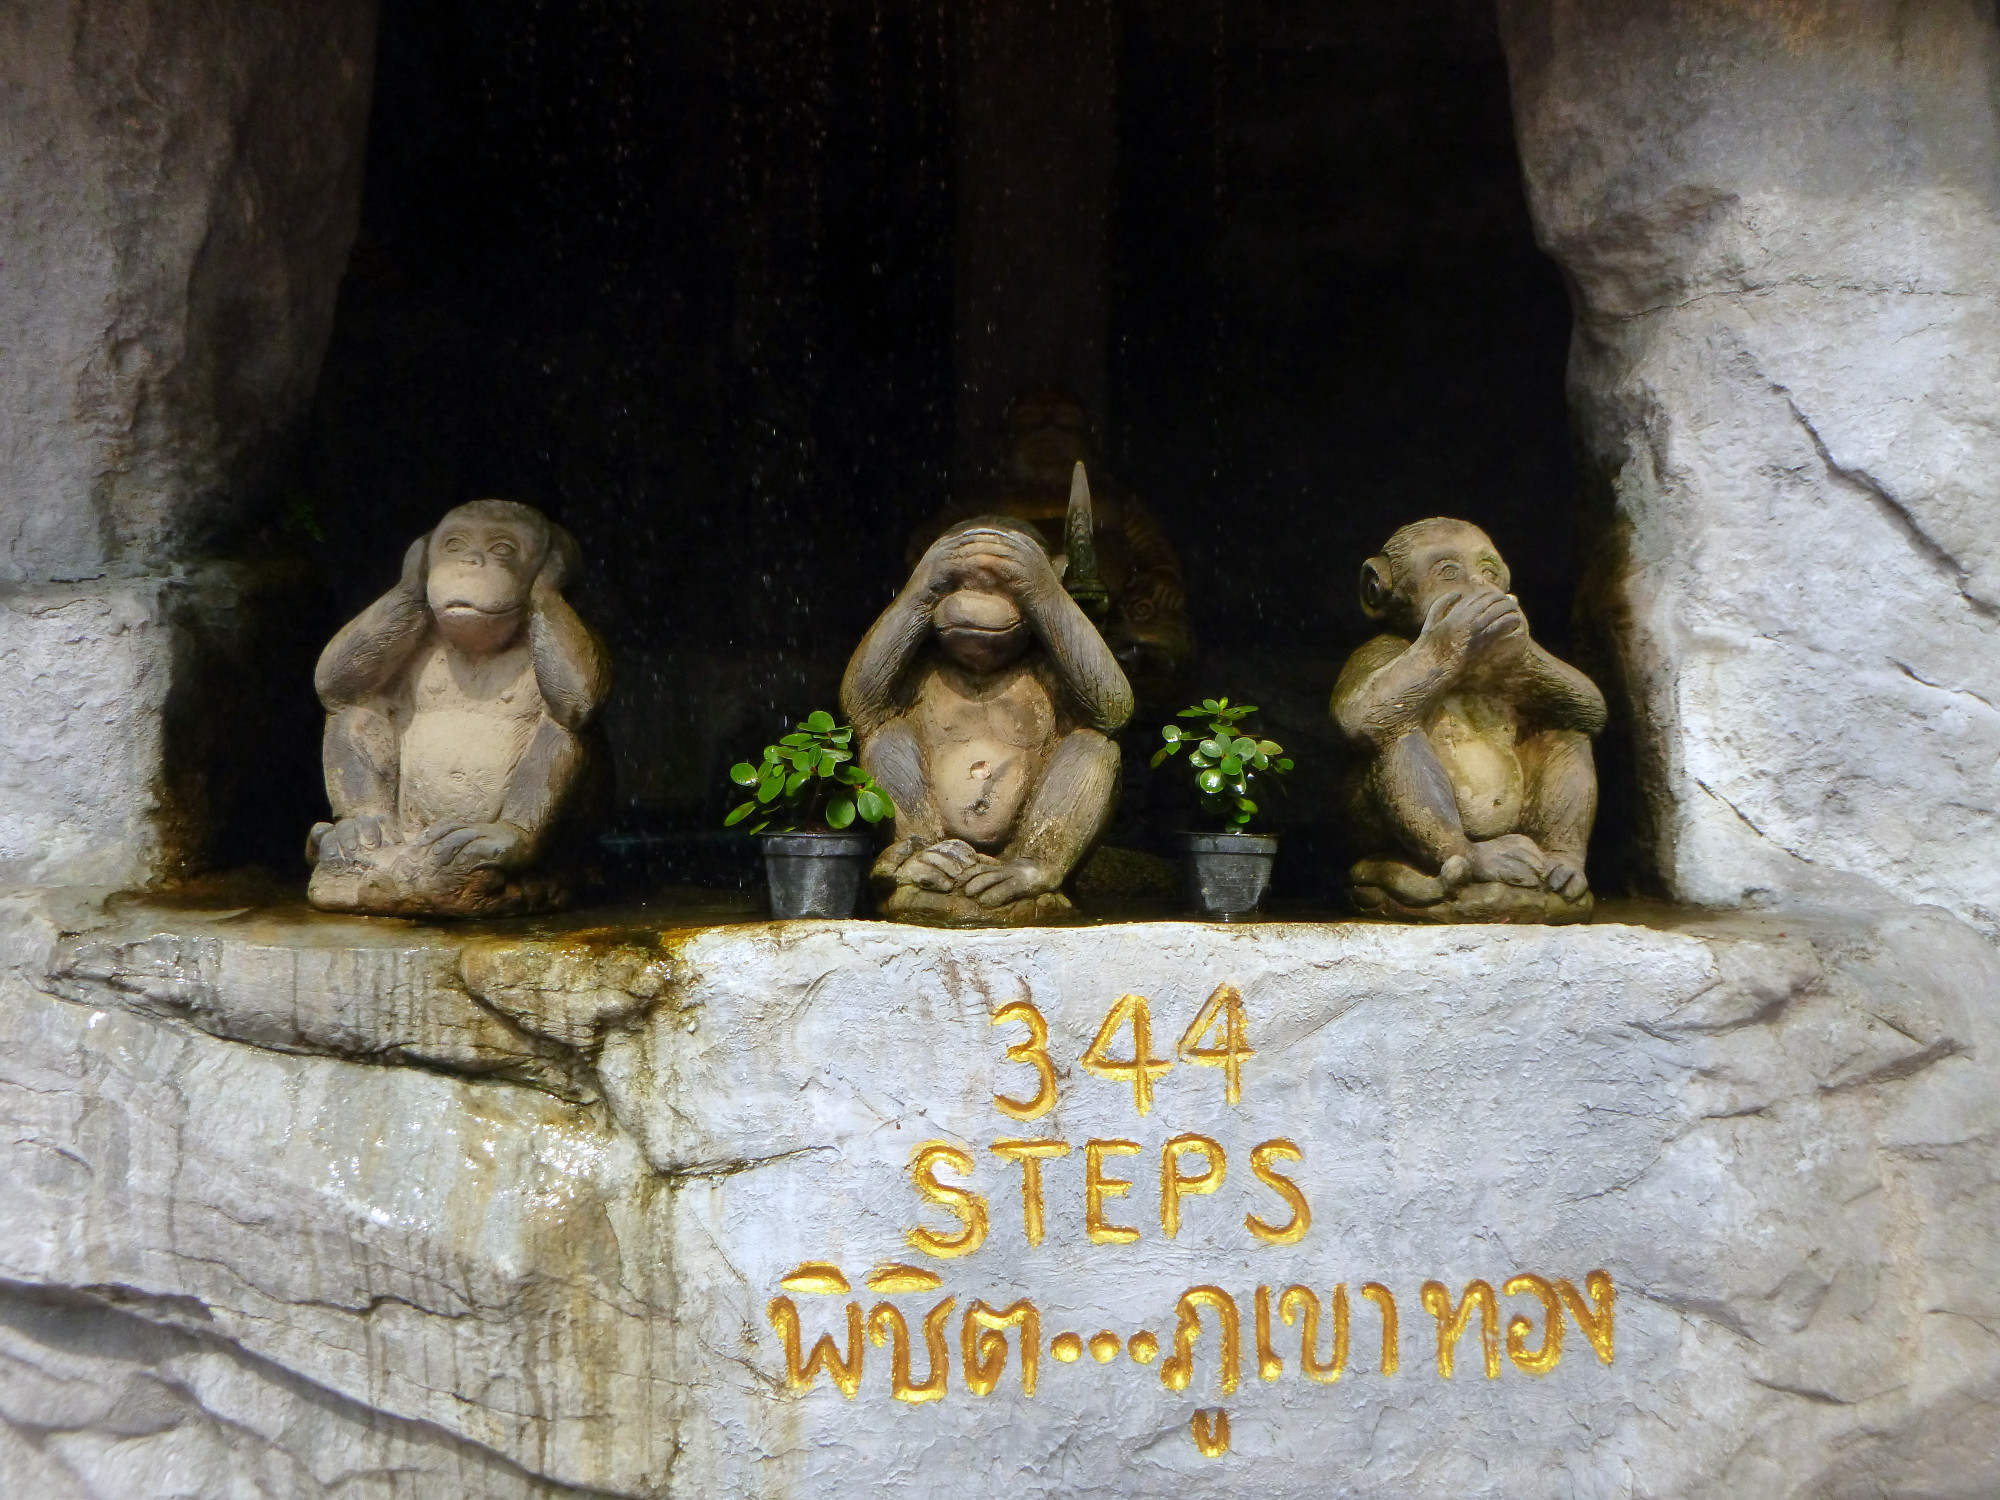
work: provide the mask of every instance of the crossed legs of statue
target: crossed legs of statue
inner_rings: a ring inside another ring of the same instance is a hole
[[[1592,902],[1585,872],[1585,855],[1596,808],[1596,780],[1591,738],[1576,731],[1551,729],[1523,738],[1517,749],[1527,780],[1527,795],[1522,814],[1522,832],[1537,844],[1548,862],[1544,888],[1563,899],[1565,906],[1588,914]]]
[[[1071,731],[1049,756],[1002,848],[988,852],[950,833],[939,814],[920,746],[906,729],[892,725],[871,738],[865,765],[897,806],[896,838],[876,860],[871,876],[884,917],[953,926],[1006,926],[1044,923],[1072,909],[1061,886],[1110,817],[1119,769],[1118,747],[1104,735],[1087,727]]]
[[[1595,809],[1595,778],[1589,738],[1575,731],[1550,729],[1523,736],[1515,747],[1524,789],[1515,829],[1484,840],[1468,839],[1450,780],[1425,735],[1413,731],[1386,748],[1369,769],[1359,800],[1376,816],[1363,820],[1364,836],[1375,847],[1350,869],[1351,894],[1362,911],[1417,920],[1563,923],[1586,920],[1594,904],[1584,875],[1584,854]]]
[[[441,824],[413,831],[403,827],[400,805],[400,746],[395,728],[379,710],[354,705],[329,715],[323,744],[329,799],[337,820],[313,825],[305,851],[314,868],[309,889],[310,901],[321,910],[398,914],[417,898],[444,914],[496,916],[543,908],[559,899],[559,887],[550,875],[515,875],[482,856],[480,847],[467,838],[436,835],[463,825]],[[557,764],[572,765],[578,753],[575,736],[545,721],[527,753],[534,773],[520,780],[546,790]]]

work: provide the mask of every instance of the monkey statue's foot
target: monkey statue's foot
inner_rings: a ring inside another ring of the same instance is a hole
[[[1552,861],[1549,884],[1529,887],[1492,880],[1472,880],[1448,892],[1445,882],[1398,859],[1363,859],[1350,869],[1350,897],[1363,914],[1400,920],[1445,923],[1565,924],[1589,921],[1595,901],[1582,879],[1580,861]],[[1582,887],[1575,896],[1550,887],[1561,873],[1566,887]]]
[[[998,867],[999,861],[979,851],[962,839],[951,838],[928,844],[916,839],[908,839],[891,846],[876,862],[876,876],[892,885],[911,885],[939,894],[948,894],[962,890],[969,879],[978,874]]]
[[[567,893],[560,881],[542,872],[508,872],[491,866],[475,868],[439,859],[428,846],[393,842],[351,852],[322,836],[319,842],[319,857],[307,890],[311,905],[324,911],[415,917],[493,918],[556,910],[567,904]]]
[[[1059,891],[1046,891],[989,906],[962,891],[938,892],[912,884],[899,884],[881,901],[880,914],[887,919],[941,927],[1012,927],[1042,925],[1059,922],[1073,913],[1072,903]]]
[[[1449,893],[1467,884],[1486,883],[1504,884],[1532,891],[1546,886],[1550,863],[1549,856],[1528,836],[1516,833],[1501,835],[1489,840],[1471,842],[1467,855],[1449,858],[1439,872]],[[1448,874],[1454,866],[1463,866],[1456,873]]]

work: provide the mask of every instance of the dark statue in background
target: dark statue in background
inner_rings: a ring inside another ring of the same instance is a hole
[[[322,759],[334,821],[316,824],[308,837],[311,903],[326,910],[405,915],[500,916],[549,909],[566,898],[554,866],[599,766],[588,730],[609,689],[609,662],[604,648],[559,592],[579,561],[573,539],[528,505],[484,499],[457,508],[407,550],[399,583],[340,631],[319,658],[315,683],[328,716]]]
[[[1140,700],[1153,705],[1179,701],[1195,647],[1180,563],[1154,515],[1105,473],[1096,458],[1086,411],[1078,398],[1057,388],[1035,387],[1016,394],[1006,411],[1004,447],[994,474],[960,494],[911,535],[905,563],[913,568],[936,539],[973,516],[998,515],[1030,524],[1050,551],[1061,551],[1073,472],[1078,462],[1089,466],[1094,518],[1096,562],[1110,602],[1101,624],[1106,639]]]
[[[1110,818],[1118,787],[1120,754],[1112,738],[1133,713],[1132,690],[1104,638],[1063,584],[1069,557],[1050,558],[1044,539],[1029,523],[1008,516],[985,516],[959,523],[928,545],[903,591],[871,628],[849,663],[841,689],[841,706],[858,733],[861,763],[895,802],[894,840],[875,862],[873,876],[883,916],[949,926],[1015,926],[1056,920],[1071,909],[1061,887]],[[1078,472],[1079,524],[1088,525],[1089,492]]]
[[[1333,691],[1332,715],[1357,755],[1349,801],[1364,855],[1349,872],[1353,900],[1363,912],[1427,921],[1574,922],[1588,919],[1593,905],[1584,858],[1597,801],[1591,739],[1605,726],[1605,700],[1591,681],[1532,642],[1504,563],[1483,531],[1463,521],[1435,518],[1404,526],[1362,570],[1362,608],[1385,630],[1350,656]]]

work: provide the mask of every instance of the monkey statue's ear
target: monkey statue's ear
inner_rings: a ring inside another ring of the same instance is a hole
[[[1360,583],[1360,602],[1365,613],[1371,620],[1382,620],[1389,612],[1394,591],[1392,570],[1388,558],[1378,555],[1367,560],[1362,567]]]
[[[1066,552],[1055,555],[1051,560],[1051,565],[1058,581],[1062,580],[1066,575],[1069,569],[1070,559]]]

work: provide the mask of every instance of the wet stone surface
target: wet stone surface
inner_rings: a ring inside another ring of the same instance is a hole
[[[321,916],[282,906],[178,908],[21,894],[4,900],[0,1118],[0,1445],[53,1495],[222,1493],[255,1477],[270,1493],[468,1496],[592,1492],[622,1495],[1075,1494],[1846,1494],[1885,1475],[1983,1485],[1995,1379],[1993,1024],[1980,1007],[2000,964],[1977,934],[1934,911],[1695,917],[1632,908],[1586,928],[1433,930],[1370,924],[1148,922],[967,935],[856,921],[774,924],[693,906],[458,928]],[[1396,1370],[1384,1374],[1384,1306],[1394,1302]],[[1307,1293],[1317,1315],[1311,1370],[1300,1347]]]

